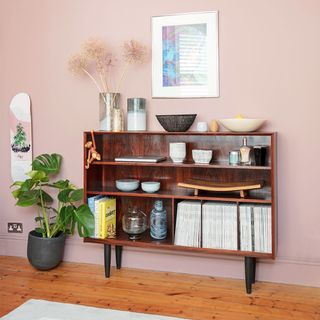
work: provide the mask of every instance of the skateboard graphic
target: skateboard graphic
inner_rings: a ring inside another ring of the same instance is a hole
[[[14,181],[24,181],[29,177],[25,174],[31,170],[32,156],[32,130],[30,97],[25,93],[19,93],[12,98],[10,105],[10,138],[11,160],[11,176]]]

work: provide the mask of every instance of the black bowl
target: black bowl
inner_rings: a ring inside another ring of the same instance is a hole
[[[188,130],[191,126],[196,118],[197,114],[177,114],[175,115],[156,115],[157,119],[161,125],[166,131],[171,132],[184,132]]]

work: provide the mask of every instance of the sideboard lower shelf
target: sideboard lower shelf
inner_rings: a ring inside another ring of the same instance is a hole
[[[200,248],[174,245],[170,239],[160,241],[154,240],[147,234],[140,240],[134,240],[136,241],[129,240],[127,235],[123,232],[121,232],[116,239],[111,239],[84,238],[84,242],[106,244],[118,246],[148,248],[164,250],[181,251],[194,252],[198,252],[211,254],[230,255],[247,256],[259,258],[271,259],[273,258],[271,253],[266,253],[246,251],[234,250],[213,249],[209,248]]]

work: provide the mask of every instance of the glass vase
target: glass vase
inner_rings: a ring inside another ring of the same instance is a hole
[[[147,223],[147,218],[146,214],[136,207],[132,207],[134,208],[129,208],[127,212],[123,215],[122,220],[122,227],[124,232],[128,234],[130,240],[137,240],[141,238],[142,234],[146,231],[148,226]]]
[[[106,92],[108,93],[100,93],[99,96],[99,118],[100,122],[99,129],[105,131],[113,131],[114,123],[114,110],[116,109],[120,109],[120,104],[119,106],[120,98],[120,93],[112,93]]]

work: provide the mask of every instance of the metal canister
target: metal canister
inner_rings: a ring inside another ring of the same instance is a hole
[[[232,165],[238,165],[240,162],[240,151],[238,150],[233,150],[229,152],[229,164]]]

